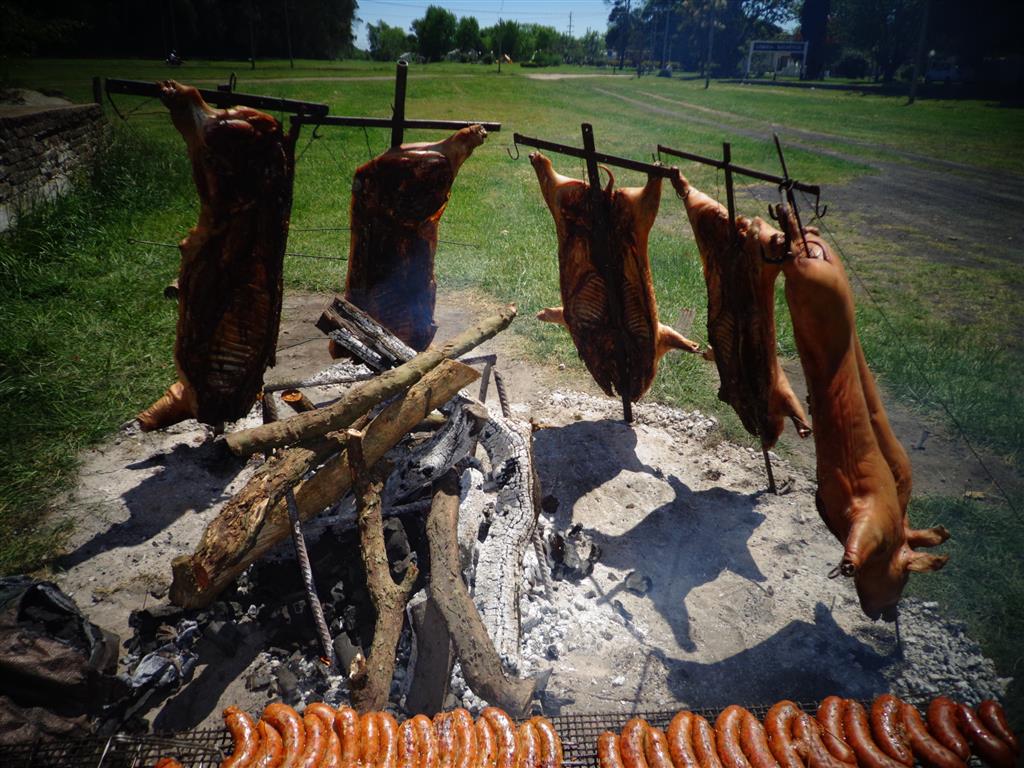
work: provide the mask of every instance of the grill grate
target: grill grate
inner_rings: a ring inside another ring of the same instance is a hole
[[[152,768],[160,757],[169,756],[177,758],[185,768],[216,768],[231,749],[231,739],[225,728],[195,730],[173,735],[156,735],[97,737],[63,740],[59,742],[0,747],[0,765],[4,768]],[[643,717],[653,726],[664,729],[680,709],[687,709],[706,718],[713,724],[722,708],[693,708],[680,706],[672,709],[644,710],[633,712],[589,714],[565,714],[550,718],[563,743],[565,768],[598,768],[596,748],[599,733],[608,730],[618,732],[632,717]],[[771,705],[745,705],[754,715],[763,720]],[[813,714],[818,708],[818,702],[797,702],[802,710]],[[970,765],[980,765],[973,756]],[[861,702],[870,708],[871,701]]]

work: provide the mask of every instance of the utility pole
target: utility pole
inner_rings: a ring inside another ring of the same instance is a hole
[[[290,23],[289,2],[288,0],[284,0],[284,8],[286,32],[287,49],[290,62],[290,68],[294,70],[294,61],[292,47],[292,43]]]
[[[502,20],[499,16],[498,29],[498,35],[499,33],[498,42],[498,73],[501,74],[501,67],[503,55],[502,50],[503,35],[502,24]]]
[[[572,19],[572,15],[573,17],[572,11],[570,11],[569,20],[568,34],[571,39],[572,37],[572,25],[573,27]]]
[[[927,39],[927,29],[931,0],[925,0],[920,29],[916,53],[913,63],[909,94],[907,104],[912,105],[915,100],[918,76],[925,52]]]
[[[713,11],[713,5],[710,9],[707,51],[705,63],[705,89],[709,88],[711,62],[712,56],[715,19]]]

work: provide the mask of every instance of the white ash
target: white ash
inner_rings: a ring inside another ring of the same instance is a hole
[[[634,423],[659,427],[679,438],[686,440],[702,440],[719,428],[718,420],[697,410],[685,411],[658,403],[642,402],[633,405]],[[580,392],[563,390],[556,390],[550,394],[547,404],[572,416],[574,420],[604,418],[621,419],[621,401],[599,397]]]

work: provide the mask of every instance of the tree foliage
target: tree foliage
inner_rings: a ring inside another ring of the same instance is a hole
[[[391,26],[379,19],[377,25],[367,24],[367,31],[370,55],[372,59],[379,61],[395,61],[404,53],[414,49],[416,44],[415,38],[407,33],[399,27]]]
[[[427,9],[424,17],[413,21],[411,25],[416,38],[419,54],[429,61],[435,61],[442,60],[448,52],[454,48],[457,25],[457,19],[455,14],[439,6],[430,5]]]
[[[463,52],[467,52],[474,51],[478,52],[483,50],[484,45],[479,24],[476,18],[472,16],[460,17],[455,35],[455,44],[458,49]]]

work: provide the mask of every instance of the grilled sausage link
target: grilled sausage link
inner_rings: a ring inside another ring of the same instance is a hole
[[[301,756],[305,745],[305,729],[302,719],[292,707],[279,702],[273,702],[265,707],[261,718],[279,732],[282,738],[284,758],[280,768],[294,768]]]
[[[349,768],[355,767],[362,758],[362,751],[359,741],[359,715],[352,707],[342,706],[337,709],[335,720],[335,729],[339,737],[343,764]]]
[[[720,713],[715,724],[715,732],[719,756],[724,768],[752,768],[741,746],[740,730],[745,709],[737,705],[731,705]]]
[[[970,748],[965,737],[961,732],[957,719],[957,703],[945,696],[936,697],[930,704],[926,714],[928,730],[937,741],[955,754],[962,760],[966,761],[970,755]]]
[[[477,739],[479,755],[479,768],[497,768],[497,758],[498,760],[497,743],[493,729],[488,721],[482,717],[477,719],[475,726],[477,734]]]
[[[844,701],[842,697],[833,695],[825,698],[820,704],[816,714],[816,718],[822,729],[822,739],[829,752],[841,762],[856,764],[855,753],[846,741],[843,718]]]
[[[817,720],[802,712],[793,722],[793,739],[801,755],[809,768],[857,768],[856,757],[851,749],[850,753],[853,758],[850,762],[844,762],[835,757],[828,749],[822,737],[823,733],[822,727]]]
[[[359,752],[357,765],[361,768],[377,768],[380,752],[380,722],[379,713],[372,711],[359,715],[357,729],[357,741]]]
[[[453,735],[454,753],[453,764],[454,768],[478,768],[479,752],[478,753],[477,735],[472,715],[465,708],[457,708],[451,712]]]
[[[973,709],[962,703],[957,708],[958,722],[966,735],[974,750],[985,763],[996,768],[1013,768],[1016,762],[1013,752],[1009,745],[990,732],[985,726]]]
[[[645,758],[650,768],[674,768],[670,753],[669,745],[665,733],[660,729],[649,725],[644,734],[644,752]]]
[[[616,733],[609,731],[605,731],[599,735],[597,745],[598,764],[600,768],[624,768],[619,751],[619,738]]]
[[[621,732],[619,744],[620,755],[625,768],[649,768],[644,753],[644,744],[646,731],[650,726],[643,718],[633,718],[626,723]]]
[[[416,716],[412,719],[417,735],[417,743],[419,758],[419,768],[438,768],[438,752],[437,739],[431,719],[421,714]]]
[[[455,754],[455,744],[454,723],[450,712],[441,712],[436,713],[433,720],[434,731],[437,742],[438,768],[454,768]]]
[[[329,729],[325,728],[324,724],[321,718],[307,711],[302,718],[305,734],[305,747],[296,765],[300,768],[318,768],[325,754],[327,743],[327,733]]]
[[[764,724],[771,752],[782,768],[806,768],[794,741],[793,730],[794,721],[803,713],[794,702],[783,699],[770,708],[765,717]]]
[[[251,765],[255,768],[278,768],[284,760],[283,740],[281,734],[265,721],[261,719],[257,725],[257,730],[260,740],[260,746],[255,759]]]
[[[904,727],[909,739],[912,751],[921,763],[932,768],[966,768],[966,763],[930,735],[917,708],[903,701],[901,709],[901,714]]]
[[[706,719],[698,715],[694,715],[691,727],[691,743],[701,768],[724,768],[719,754],[715,729],[711,725]]]
[[[222,715],[233,742],[233,752],[221,764],[221,768],[246,768],[254,759],[259,749],[260,739],[256,724],[247,713],[233,706],[229,706],[224,710]]]
[[[536,729],[540,739],[541,768],[561,768],[564,758],[562,743],[552,724],[546,717],[535,716],[530,721]]]
[[[321,701],[307,705],[304,711],[304,715],[313,715],[320,718],[325,727],[325,743],[324,754],[318,768],[341,768],[342,764],[341,747],[340,739],[335,729],[336,710]]]
[[[890,757],[909,768],[913,766],[914,758],[902,722],[901,701],[890,693],[877,696],[872,705],[870,720],[875,743]]]
[[[494,733],[497,745],[497,768],[515,768],[518,741],[517,743],[515,726],[510,717],[502,710],[496,707],[487,707],[481,713],[481,717],[487,720]]]
[[[530,722],[525,722],[520,725],[517,733],[519,749],[517,753],[516,768],[539,768],[540,762],[540,739],[536,729]]]
[[[779,768],[779,764],[775,759],[769,746],[765,730],[759,720],[749,711],[745,710],[740,726],[741,747],[750,763],[755,768]]]
[[[666,731],[671,759],[676,768],[701,768],[692,744],[692,733],[694,716],[692,712],[683,710],[677,713],[670,723]]]
[[[397,768],[398,756],[398,725],[395,719],[390,713],[384,712],[378,712],[379,748],[376,764],[377,768]]]
[[[844,706],[844,715],[843,724],[847,740],[855,752],[858,763],[862,768],[900,768],[903,764],[898,762],[887,755],[873,740],[866,710],[859,702],[852,700],[846,700]]]
[[[999,703],[993,700],[984,700],[977,706],[977,713],[984,725],[995,735],[1003,741],[1007,743],[1016,756],[1020,751],[1020,746],[1018,738],[1007,721],[1004,710]]]

